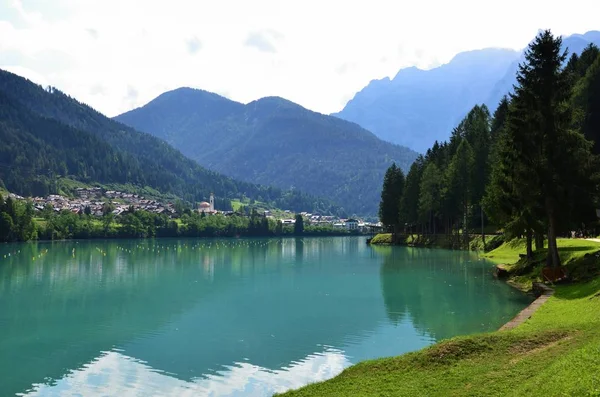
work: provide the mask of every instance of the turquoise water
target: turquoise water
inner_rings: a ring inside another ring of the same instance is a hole
[[[395,355],[424,347],[438,340],[456,335],[497,329],[532,300],[493,278],[490,264],[471,253],[401,247],[368,247],[362,237],[325,238],[209,240],[133,240],[61,242],[0,245],[0,396],[20,395],[33,396],[263,396],[332,377],[351,364],[367,359]]]

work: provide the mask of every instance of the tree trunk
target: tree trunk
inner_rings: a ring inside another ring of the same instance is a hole
[[[558,252],[556,237],[556,221],[555,206],[553,200],[549,198],[546,198],[546,208],[548,219],[548,245],[547,266],[557,268],[561,266],[560,258]]]
[[[468,248],[468,238],[467,219],[467,203],[465,200],[463,211],[463,234],[464,242],[463,242],[465,247]]]
[[[483,208],[481,204],[480,205],[481,224],[481,229],[482,241],[484,252],[485,250],[485,241],[484,222],[484,217]]]
[[[429,223],[428,228],[428,234],[431,235],[432,233],[432,212],[430,211]]]
[[[527,259],[531,259],[533,258],[532,241],[532,231],[531,229],[527,229],[526,234],[526,251]]]
[[[536,251],[544,248],[544,237],[543,233],[539,232],[536,232],[535,235],[535,247]]]

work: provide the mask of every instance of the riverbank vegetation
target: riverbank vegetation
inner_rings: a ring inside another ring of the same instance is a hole
[[[39,239],[46,240],[104,238],[140,238],[163,237],[226,237],[249,236],[278,236],[295,235],[318,236],[349,235],[350,231],[335,229],[331,225],[311,225],[298,222],[294,225],[284,225],[279,221],[260,215],[256,210],[247,216],[241,213],[230,215],[213,215],[209,216],[187,209],[179,218],[170,218],[166,215],[131,209],[116,217],[112,212],[113,207],[106,203],[101,217],[92,216],[88,211],[78,214],[65,210],[58,212],[48,207],[39,214],[35,214],[32,203],[15,200],[9,197],[5,199],[0,193],[0,242],[26,241]]]
[[[396,235],[395,242],[405,243],[405,235],[431,236],[426,240],[436,239],[443,234],[452,248],[467,248],[470,234],[481,233],[483,246],[487,248],[486,227],[490,224],[505,234],[507,241],[517,237],[525,237],[525,254],[529,260],[534,260],[534,251],[542,252],[546,240],[546,264],[555,267],[562,265],[556,242],[557,237],[570,235],[572,231],[584,230],[592,235],[598,235],[598,188],[600,184],[599,142],[600,120],[596,110],[600,102],[600,50],[592,44],[579,56],[561,52],[561,39],[546,31],[540,33],[526,51],[525,61],[519,67],[514,93],[503,99],[492,116],[486,106],[475,106],[452,132],[449,141],[438,143],[417,159],[406,176],[393,164],[384,177],[379,214],[380,220]]]
[[[542,249],[535,251],[532,258],[526,256],[527,239],[515,239],[504,244],[496,249],[484,254],[486,258],[498,264],[497,270],[499,277],[506,278],[510,284],[524,291],[531,291],[533,282],[547,282],[550,268],[546,268],[547,249]],[[557,242],[559,257],[562,264],[560,269],[569,276],[569,281],[575,283],[591,279],[600,274],[600,243],[593,241],[581,239],[558,238]]]

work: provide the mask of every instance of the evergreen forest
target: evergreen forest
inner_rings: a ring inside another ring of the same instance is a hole
[[[406,175],[393,163],[384,176],[379,213],[381,222],[398,234],[447,235],[459,246],[465,247],[470,233],[502,230],[507,238],[526,237],[528,258],[547,241],[547,266],[560,266],[556,237],[570,235],[572,231],[591,231],[598,227],[597,208],[599,208],[600,162],[600,49],[591,43],[579,56],[561,50],[562,40],[547,29],[539,34],[525,52],[525,59],[519,66],[513,92],[503,98],[493,116],[485,105],[476,105],[454,129],[448,142],[437,142],[414,162]]]

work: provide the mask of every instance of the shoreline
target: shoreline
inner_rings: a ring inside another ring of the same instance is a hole
[[[0,246],[4,244],[19,244],[36,243],[59,242],[66,242],[73,241],[77,242],[84,241],[105,241],[128,240],[146,240],[169,239],[233,239],[256,238],[277,238],[328,237],[368,237],[368,234],[340,233],[309,233],[311,232],[299,235],[290,234],[272,235],[245,235],[229,236],[225,235],[221,236],[216,235],[212,236],[162,236],[144,237],[104,236],[100,237],[80,238],[54,239],[33,239],[21,241],[4,241],[0,242]]]
[[[531,289],[527,289],[507,277],[499,277],[498,272],[500,264],[496,264],[491,268],[493,276],[502,280],[506,284],[522,293],[527,294],[533,293],[536,298],[518,313],[510,320],[504,324],[496,331],[491,332],[505,331],[513,329],[527,321],[550,297],[554,295],[555,290],[542,283],[533,283]],[[416,248],[436,248],[449,249],[440,247],[434,244],[428,245],[414,245],[383,242],[369,245],[382,246],[408,246]],[[600,243],[600,239],[585,239],[587,240]],[[473,250],[467,249],[460,249],[458,250],[471,252]],[[490,258],[486,258],[488,261],[493,262]],[[469,336],[467,334],[459,336]],[[539,294],[535,293],[539,290]],[[505,270],[501,268],[499,270]]]
[[[513,329],[519,326],[529,319],[550,297],[554,295],[555,290],[541,283],[535,283],[533,288],[534,292],[537,288],[541,290],[541,294],[532,302],[526,307],[522,310],[512,319],[499,328],[497,331],[504,331]],[[506,283],[521,291],[518,287],[508,282]]]
[[[597,314],[600,307],[600,241],[596,239],[579,240],[561,239],[558,241],[563,263],[573,273],[575,282],[549,286],[533,280],[539,279],[534,272],[524,273],[513,283],[510,278],[499,277],[510,286],[524,293],[533,293],[536,298],[512,318],[497,329],[480,334],[467,334],[440,341],[424,349],[396,356],[363,361],[353,365],[332,379],[302,387],[282,394],[286,396],[349,395],[396,394],[411,395],[425,387],[430,395],[464,394],[475,395],[489,394],[491,384],[498,395],[511,394],[530,394],[533,389],[536,395],[554,395],[558,391],[566,395],[580,395],[582,390],[595,390],[599,365],[589,364],[598,362],[595,349],[600,340]],[[486,258],[495,264],[517,262],[523,247],[522,241],[506,242]],[[566,373],[558,376],[551,368],[564,368]],[[582,272],[582,267],[595,272]],[[546,304],[547,309],[537,310]]]

